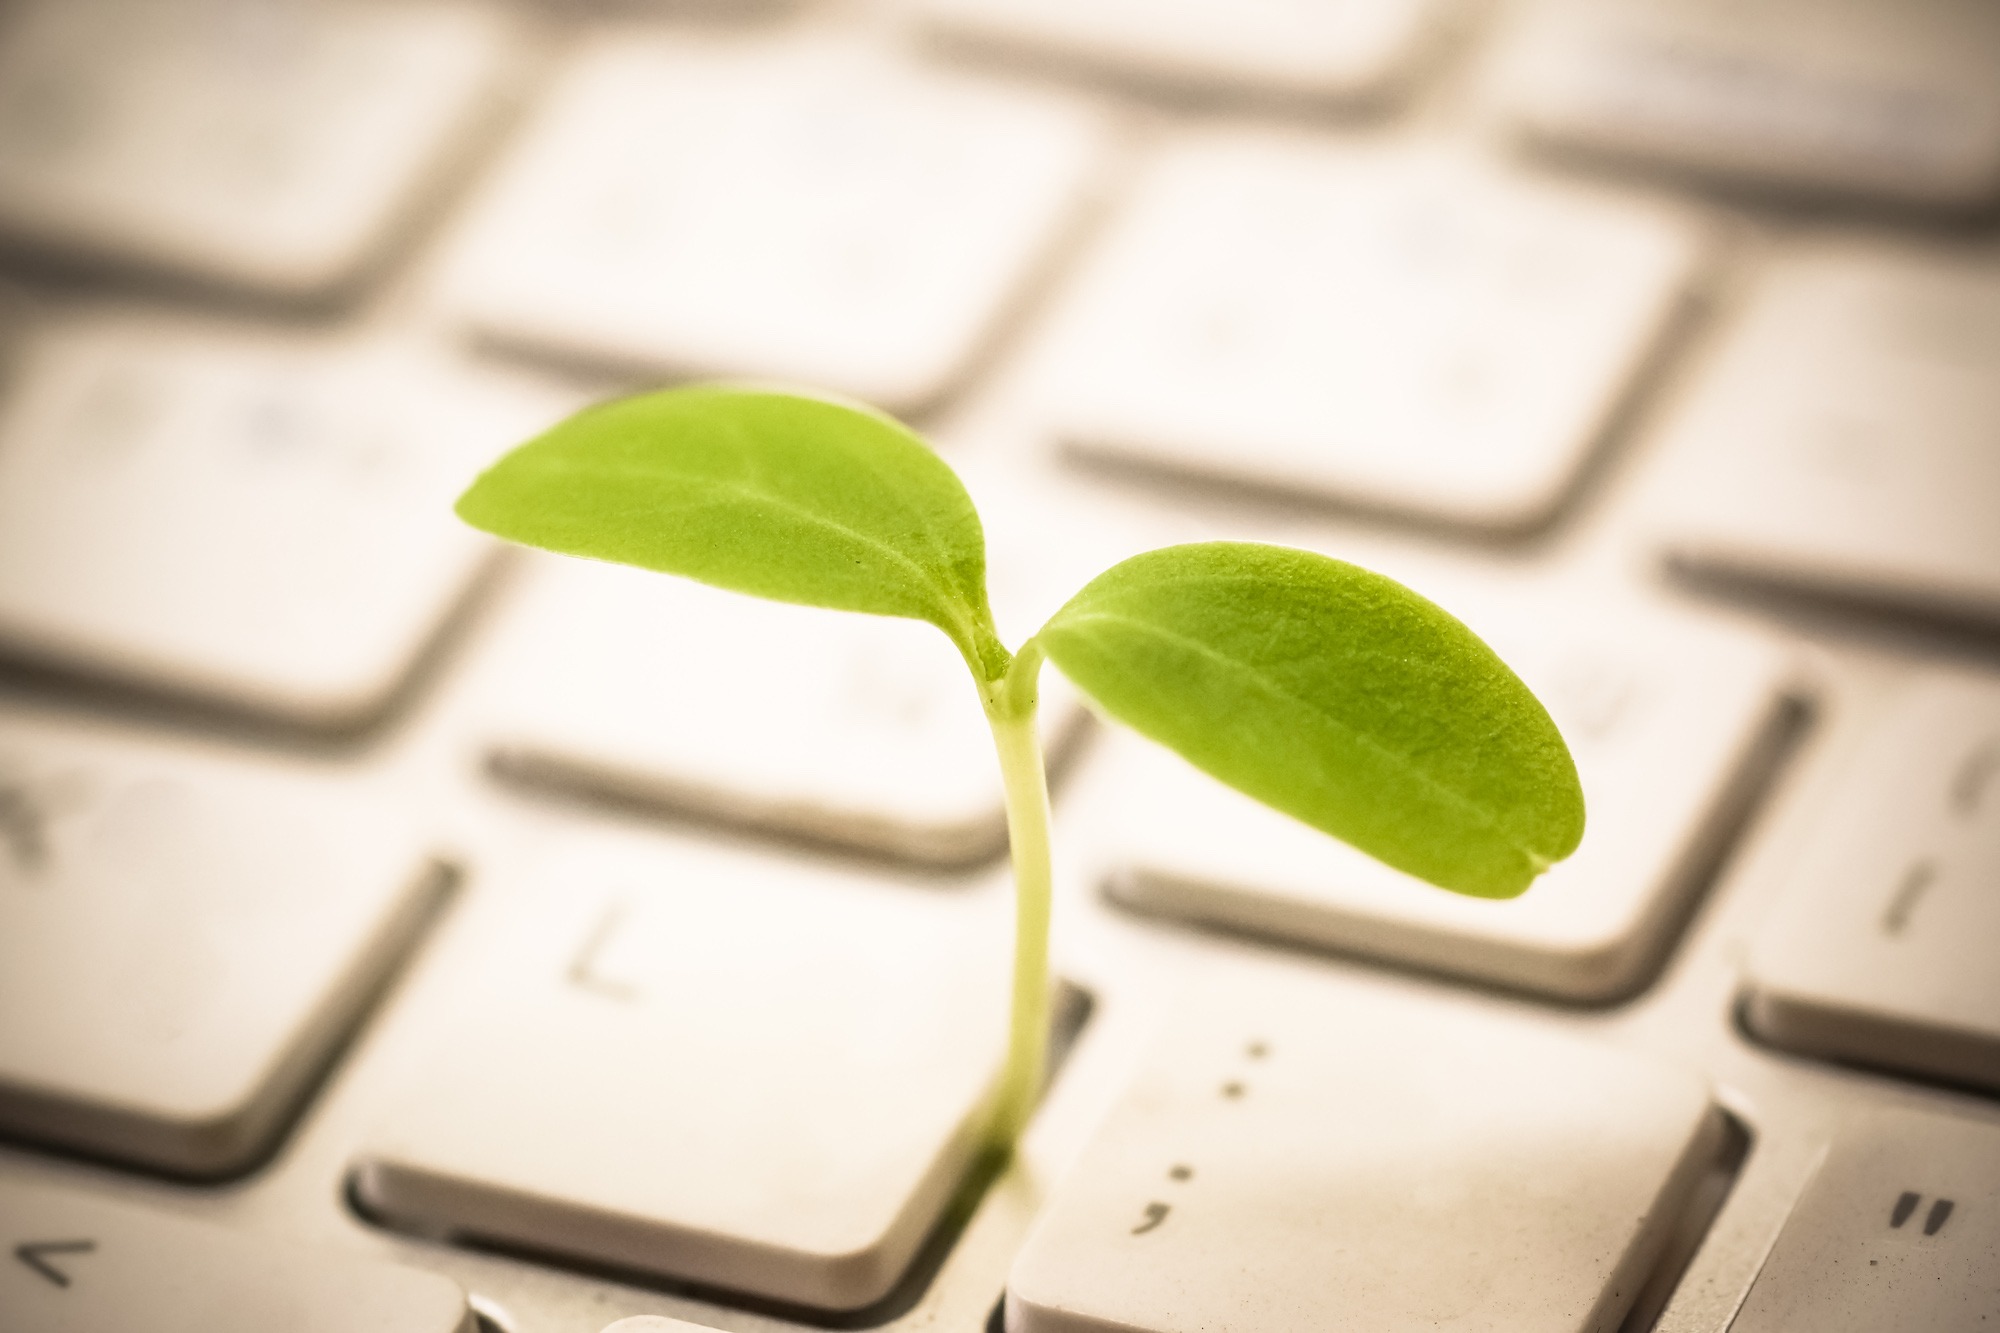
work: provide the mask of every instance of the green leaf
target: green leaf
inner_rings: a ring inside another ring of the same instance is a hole
[[[1553,722],[1533,695],[1484,643],[1447,612],[1386,577],[1310,552],[1253,544],[1213,543],[1159,549],[1118,564],[1085,586],[1035,637],[1050,659],[1104,711],[1246,793],[1413,875],[1458,892],[1493,898],[1517,896],[1547,866],[1572,852],[1583,834],[1584,804],[1573,762]]]
[[[781,601],[930,621],[946,632],[982,679],[998,678],[1009,659],[994,633],[985,587],[985,549],[980,521],[959,479],[918,436],[870,409],[804,396],[703,385],[652,393],[591,407],[509,453],[477,479],[457,503],[457,514],[477,528],[531,546],[687,576],[716,586]]]

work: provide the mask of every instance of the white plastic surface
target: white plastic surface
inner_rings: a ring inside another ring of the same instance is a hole
[[[349,782],[284,773],[264,764],[200,757],[0,712],[0,1131],[176,1172],[207,1174],[242,1168],[266,1148],[338,1039],[352,1027],[371,992],[437,902],[443,881],[408,828]]]
[[[2000,1089],[2000,857],[2000,676],[1936,673],[1917,677],[1843,768],[1844,778],[1817,815],[1813,832],[1776,906],[1756,934],[1746,970],[1747,1018],[1754,1032],[1785,1048]]]
[[[1983,0],[1916,0],[1886,5],[1864,0],[1765,0],[1752,5],[1713,0],[1559,0],[1537,7],[1504,63],[1501,98],[1515,124],[1527,134],[1567,147],[1726,178],[1765,190],[1874,197],[1905,203],[1963,207],[1993,198],[2000,184],[2000,11]]]
[[[1704,250],[1698,230],[1672,210],[1592,196],[1512,176],[1489,162],[1450,151],[1391,153],[1307,138],[1210,133],[1170,144],[1151,165],[1084,269],[1043,361],[1049,418],[1060,439],[1079,453],[1484,527],[1529,527],[1552,516],[1680,299]]]
[[[297,1246],[73,1192],[0,1181],[0,1308],[8,1333],[98,1333],[142,1329],[150,1333],[477,1333],[463,1290],[445,1277],[379,1261],[350,1257],[330,1248]]]
[[[298,340],[163,321],[92,315],[52,322],[24,350],[0,416],[0,653],[69,671],[128,682],[306,726],[339,729],[366,724],[392,697],[495,548],[451,516],[451,500],[483,464],[553,416],[554,404],[475,377],[400,345]]]
[[[1404,83],[1433,34],[1442,5],[1435,0],[1335,0],[1329,3],[1300,3],[1296,0],[1024,0],[929,0],[921,7],[925,20],[940,30],[969,41],[1066,59],[1122,78],[1202,90],[1217,90],[1268,98],[1277,95],[1338,102],[1382,96]]]
[[[987,1088],[999,1069],[1006,1023],[1006,898],[959,885],[867,874],[760,854],[664,843],[575,853],[534,869],[535,906],[519,917],[520,940],[463,1026],[443,1040],[362,1152],[357,1179],[361,1199],[389,1217],[785,1302],[843,1310],[869,1305],[892,1290],[973,1158]]]
[[[1781,724],[1789,665],[1767,641],[1665,611],[1533,601],[1467,603],[1432,590],[1497,649],[1550,710],[1578,765],[1588,818],[1582,847],[1513,901],[1471,898],[1436,889],[1236,792],[1156,746],[1130,741],[1108,843],[1110,892],[1128,905],[1311,945],[1362,953],[1577,1000],[1606,1000],[1630,991],[1658,957],[1700,879],[1716,833],[1739,813]]]
[[[1073,104],[1001,87],[955,82],[878,52],[802,41],[772,45],[661,41],[583,49],[476,212],[449,285],[451,304],[476,337],[567,358],[673,375],[752,375],[821,386],[903,413],[922,409],[951,389],[1072,210],[1104,144],[1101,120]]]
[[[1137,1077],[1081,1159],[1060,1182],[1012,1269],[1006,1294],[1008,1333],[1167,1333],[1529,1328],[1580,1333],[1617,1327],[1692,1185],[1713,1154],[1721,1120],[1693,1075],[1528,1025],[1390,1001],[1359,1012],[1337,993],[1296,979],[1198,989],[1163,1027]]]
[[[1729,1333],[1874,1333],[1889,1329],[1921,1330],[1925,1333],[1987,1333],[2000,1312],[2000,1123],[1932,1113],[1890,1112],[1855,1117],[1842,1127],[1822,1165],[1790,1216]]]
[[[2000,626],[2000,385],[2000,256],[1986,250],[1921,252],[1851,241],[1803,247],[1773,263],[1692,399],[1670,425],[1657,504],[1659,532],[1672,560],[1704,572]]]
[[[0,233],[79,258],[152,267],[282,297],[318,297],[354,278],[386,243],[487,106],[508,57],[508,27],[492,9],[449,3],[231,3],[227,0],[41,0],[13,7],[0,25]]]

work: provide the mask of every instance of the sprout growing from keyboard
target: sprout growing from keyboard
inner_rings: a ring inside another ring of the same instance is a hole
[[[1017,912],[1009,1055],[992,1106],[989,1135],[995,1148],[1011,1149],[1040,1092],[1048,1022],[1048,935],[1052,877],[1045,773],[1036,724],[1038,673],[1049,659],[1104,713],[1175,751],[1216,778],[1403,871],[1458,893],[1512,898],[1581,840],[1584,801],[1569,753],[1544,708],[1487,646],[1448,613],[1384,576],[1303,550],[1241,543],[1186,544],[1135,556],[1098,575],[1015,651],[1000,642],[988,605],[983,528],[969,496],[951,469],[917,435],[874,411],[812,397],[720,387],[693,387],[642,395],[589,408],[501,458],[459,499],[457,513],[475,527],[530,546],[666,572],[767,599],[931,622],[964,658],[991,727],[1004,783]]]

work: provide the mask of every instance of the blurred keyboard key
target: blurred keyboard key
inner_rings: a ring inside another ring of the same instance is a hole
[[[1529,528],[1552,517],[1679,301],[1703,252],[1699,235],[1680,215],[1511,177],[1473,159],[1443,153],[1395,154],[1301,139],[1209,135],[1171,146],[1153,166],[1096,257],[1047,353],[1046,390],[1053,427],[1077,453],[1488,528]]]
[[[1006,1295],[1009,1333],[1087,1333],[1110,1328],[1166,1333],[1194,1330],[1529,1328],[1582,1332],[1616,1328],[1720,1143],[1724,1124],[1697,1077],[1632,1055],[1471,1010],[1448,1011],[1317,989],[1294,977],[1205,987],[1165,1024],[1131,1088],[1055,1191],[1011,1272]]]
[[[1514,901],[1471,898],[1436,889],[1231,790],[1163,750],[1126,741],[1128,777],[1111,818],[1112,895],[1130,906],[1298,943],[1367,955],[1574,1000],[1607,1001],[1632,992],[1667,948],[1719,845],[1755,794],[1786,731],[1787,658],[1762,639],[1676,613],[1536,602],[1473,609],[1446,598],[1543,699],[1572,750],[1586,796],[1588,821],[1582,846]]]
[[[746,374],[821,385],[907,414],[928,407],[954,387],[1070,214],[1105,142],[1098,119],[1065,102],[943,77],[862,48],[796,41],[606,43],[584,49],[473,218],[449,283],[449,301],[475,335],[499,345],[666,375]]]
[[[2000,1145],[2000,1126],[1932,1113],[1884,1112],[1851,1120],[1842,1130],[1792,1213],[1730,1328],[1732,1333],[1872,1333],[1887,1329],[1923,1330],[1927,1333],[1987,1333],[2000,1302]]]
[[[204,1223],[62,1190],[0,1182],[0,1304],[10,1333],[75,1333],[142,1328],[152,1333],[477,1333],[478,1326],[461,1288],[442,1276],[321,1248],[297,1247]]]
[[[439,3],[280,3],[275,0],[37,0],[13,8],[0,25],[0,235],[78,259],[152,268],[279,297],[320,297],[361,276],[482,116],[510,55],[507,28],[490,9]]]
[[[1558,145],[1781,190],[1863,196],[1927,205],[1974,206],[2000,193],[2000,10],[1983,0],[1925,0],[1888,4],[1865,0],[1772,0],[1750,5],[1716,0],[1559,0],[1533,12],[1502,66],[1502,97],[1515,124],[1530,136]]]
[[[681,843],[567,853],[533,871],[543,892],[523,909],[520,946],[497,955],[491,985],[467,1025],[439,1045],[364,1150],[355,1183],[364,1205],[392,1220],[790,1303],[844,1311],[876,1303],[893,1288],[974,1160],[986,1097],[1003,1055],[1007,984],[1007,896]]]
[[[1747,968],[1747,1020],[1753,1032],[1786,1049],[2000,1090],[2000,972],[1993,943],[2000,938],[2000,677],[1932,674],[1919,678],[1844,764],[1841,781],[1822,809],[1778,904],[1756,935]]]
[[[2000,627],[2000,375],[2000,254],[1933,254],[1853,244],[1818,246],[1778,259],[1690,401],[1668,428],[1656,505],[1661,538],[1673,562],[1701,574]]]
[[[481,465],[554,415],[545,397],[449,369],[400,345],[329,344],[112,317],[81,317],[48,327],[24,353],[0,414],[0,655],[309,727],[339,730],[366,725],[394,696],[495,548],[452,517],[450,502]]]
[[[0,714],[0,1132],[177,1173],[205,1175],[244,1169],[268,1148],[331,1053],[438,902],[445,880],[405,825],[341,781],[293,776],[268,765],[195,756],[10,713]]]
[[[925,0],[923,17],[938,32],[970,43],[1067,62],[1140,84],[1268,98],[1274,95],[1338,103],[1378,99],[1401,88],[1433,35],[1445,5],[1438,0],[1343,0],[1303,4],[1295,0],[1171,0]]]
[[[1003,793],[990,730],[974,683],[956,649],[928,623],[766,602],[653,573],[578,561],[547,561],[511,618],[479,729],[490,767],[508,781],[635,808],[684,813],[916,861],[952,866],[998,857],[1008,846]],[[1091,576],[1113,562],[1109,516],[1100,514],[1096,532],[1077,531],[1088,520],[1047,494],[1033,507],[1011,491],[975,485],[990,548],[989,586],[1004,639],[1016,645]],[[1040,717],[1045,755],[1058,771],[1088,724],[1068,683],[1051,670],[1043,675]]]

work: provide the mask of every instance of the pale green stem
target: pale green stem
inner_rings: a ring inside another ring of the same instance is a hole
[[[988,1130],[989,1146],[1003,1153],[1011,1150],[1033,1111],[1043,1083],[1049,1024],[1049,978],[1048,945],[1052,892],[1052,866],[1046,777],[1036,718],[1036,680],[1042,654],[1032,640],[1015,659],[1007,676],[987,689],[987,709],[1004,783],[1011,859],[1016,883],[1016,931],[1009,1047]]]

